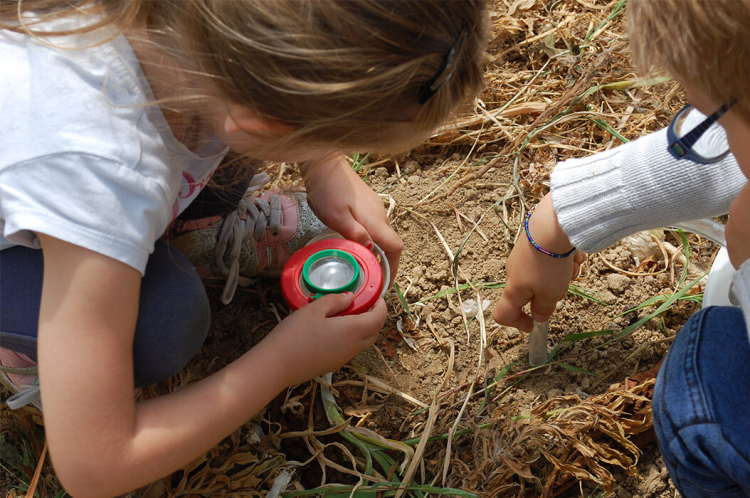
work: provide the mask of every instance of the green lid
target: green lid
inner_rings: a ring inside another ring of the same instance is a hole
[[[316,298],[323,294],[342,293],[356,290],[360,271],[358,262],[351,254],[345,251],[334,249],[326,249],[313,254],[308,258],[303,267],[302,275],[305,283],[310,290],[316,294]]]

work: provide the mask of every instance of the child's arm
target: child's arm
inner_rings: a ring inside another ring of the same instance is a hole
[[[566,293],[571,279],[577,275],[580,265],[585,258],[585,254],[577,252],[565,258],[554,258],[535,249],[528,240],[523,232],[506,263],[506,286],[493,314],[494,320],[503,325],[515,327],[528,332],[532,326],[532,319],[522,309],[527,303],[531,303],[531,313],[536,321],[546,321],[554,311],[556,304]],[[572,245],[558,224],[549,193],[540,202],[535,209],[529,223],[529,230],[536,243],[550,252],[564,253],[571,249]]]
[[[386,254],[391,270],[392,282],[397,273],[400,256],[403,249],[403,242],[389,224],[382,201],[376,193],[360,179],[341,154],[332,154],[315,161],[299,165],[307,188],[308,202],[318,217],[330,228],[338,232],[346,238],[366,245],[371,241],[377,243]]]
[[[577,247],[591,253],[612,245],[624,237],[643,230],[673,225],[682,221],[713,217],[727,213],[731,203],[747,181],[732,154],[715,164],[705,165],[686,160],[676,161],[667,150],[666,130],[660,130],[609,150],[586,157],[567,160],[556,165],[551,175],[551,190],[556,214],[560,224]],[[683,126],[692,127],[704,117],[693,109]]]
[[[530,230],[535,241],[542,247],[553,252],[565,252],[573,246],[588,252],[598,251],[635,232],[699,218],[716,216],[725,213],[746,181],[734,157],[730,155],[717,164],[707,165],[675,160],[667,151],[666,130],[661,130],[610,150],[587,157],[568,160],[557,165],[551,175],[552,191],[540,202],[531,219]],[[508,283],[495,311],[495,319],[502,324],[530,330],[532,321],[521,309],[526,303],[531,302],[532,311],[541,319],[552,314],[557,300],[563,297],[571,276],[577,272],[573,258],[556,259],[535,251],[522,232],[522,240],[514,248],[507,262],[506,270]],[[705,117],[693,110],[685,127],[698,122]]]
[[[298,311],[278,326],[267,338],[223,370],[174,394],[138,403],[133,400],[132,344],[138,308],[140,275],[135,269],[96,253],[38,233],[44,252],[45,273],[40,315],[38,355],[45,422],[51,457],[58,477],[71,495],[78,497],[118,495],[154,481],[194,460],[254,415],[283,388],[337,368],[361,350],[373,343],[386,317],[385,304],[381,299],[371,311],[362,315],[327,318],[349,306],[352,295],[328,295]]]

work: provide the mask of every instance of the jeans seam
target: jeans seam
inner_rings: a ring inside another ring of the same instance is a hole
[[[694,415],[694,420],[690,422],[690,425],[697,423],[706,422],[712,423],[715,422],[709,415],[710,411],[707,406],[708,402],[699,379],[698,360],[699,343],[702,339],[703,333],[704,323],[708,314],[713,311],[709,308],[699,315],[699,319],[690,324],[691,329],[688,336],[688,342],[686,348],[686,377],[685,381],[687,385],[690,398],[695,410]]]

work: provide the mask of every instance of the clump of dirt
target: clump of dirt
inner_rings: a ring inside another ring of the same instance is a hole
[[[665,79],[638,83],[626,47],[623,2],[495,0],[486,68],[488,86],[471,108],[418,149],[403,157],[371,157],[359,167],[360,176],[382,197],[392,225],[406,243],[396,284],[386,297],[390,316],[376,345],[361,353],[333,377],[332,384],[309,382],[284,391],[264,411],[199,461],[139,493],[145,496],[265,496],[276,482],[296,497],[303,489],[372,496],[410,478],[414,485],[406,495],[445,493],[464,496],[566,496],[673,497],[675,492],[651,435],[650,397],[655,369],[682,325],[700,306],[700,283],[656,316],[655,309],[690,280],[682,281],[683,266],[673,258],[636,261],[622,243],[590,256],[550,322],[550,363],[537,369],[529,366],[526,334],[492,323],[491,312],[503,289],[505,261],[517,239],[523,216],[549,189],[549,175],[559,161],[602,151],[666,126],[685,98],[676,84]],[[264,280],[239,291],[231,306],[219,304],[219,290],[209,288],[214,310],[212,330],[202,351],[182,374],[146,393],[149,397],[185,385],[222,368],[257,343],[288,313],[276,281]],[[691,264],[708,269],[717,247],[698,236],[667,231],[665,240],[680,248],[687,240]],[[320,391],[329,389],[348,424],[331,427]],[[276,185],[300,184],[293,166],[277,165],[270,169]],[[659,295],[656,305],[641,306]]]

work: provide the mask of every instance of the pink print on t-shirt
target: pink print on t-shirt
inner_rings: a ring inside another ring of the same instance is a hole
[[[173,206],[172,220],[176,219],[179,214],[185,209],[207,184],[214,172],[211,172],[204,178],[198,181],[188,172],[184,171],[182,174],[182,178],[181,187]]]

